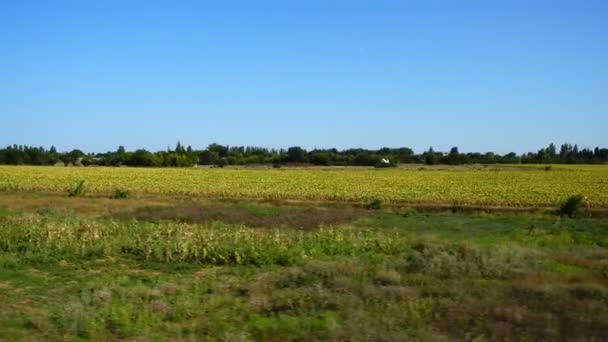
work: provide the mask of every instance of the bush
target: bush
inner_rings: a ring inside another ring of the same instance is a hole
[[[129,191],[127,190],[119,189],[115,189],[111,197],[111,198],[118,199],[125,199],[129,197]]]
[[[85,180],[82,180],[74,187],[67,190],[68,192],[69,197],[77,197],[84,196],[84,195],[86,191],[85,184]]]
[[[568,198],[560,207],[559,214],[563,216],[567,216],[571,218],[579,217],[585,206],[585,200],[584,196],[580,195],[573,195]]]
[[[389,269],[390,270],[381,270],[377,272],[374,278],[374,282],[380,285],[386,286],[391,285],[396,285],[400,284],[401,280],[401,275],[397,271]]]
[[[372,199],[366,206],[367,209],[376,210],[377,210],[381,209],[382,205],[382,201],[378,199]]]
[[[214,165],[217,167],[222,168],[228,164],[227,160],[224,158],[219,158]]]

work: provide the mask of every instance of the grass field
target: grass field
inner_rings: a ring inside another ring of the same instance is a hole
[[[380,170],[364,169],[169,169],[0,167],[0,261],[0,340],[146,340],[236,340],[241,341],[376,340],[380,341],[411,340],[603,340],[608,329],[608,219],[599,217],[566,218],[546,212],[490,213],[482,209],[458,213],[417,210],[384,204],[398,203],[469,204],[512,206],[556,206],[572,193],[583,193],[597,210],[605,207],[606,172],[604,167],[508,167],[449,168]],[[67,190],[84,178],[90,191],[69,198]],[[131,191],[121,200],[111,196],[116,187]],[[383,199],[376,207],[355,205],[375,198]],[[341,189],[340,196],[331,195],[331,189]]]
[[[608,166],[559,166],[508,166],[432,168],[420,166],[386,170],[377,170],[365,168],[257,169],[192,169],[106,168],[97,167],[81,168],[10,166],[0,166],[0,189],[8,190],[47,191],[63,192],[83,179],[91,193],[107,194],[119,188],[136,193],[179,194],[218,198],[243,199],[365,202],[376,199],[389,203],[498,206],[515,207],[554,207],[571,195],[580,194],[586,196],[588,205],[595,207],[608,207]]]

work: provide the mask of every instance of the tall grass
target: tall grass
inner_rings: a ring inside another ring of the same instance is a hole
[[[199,224],[189,224],[173,222],[152,223],[105,220],[90,220],[79,218],[34,215],[5,219],[0,222],[0,251],[45,255],[51,258],[75,258],[120,255],[133,257],[149,261],[213,264],[248,264],[257,265],[272,264],[287,265],[322,256],[352,256],[368,252],[387,254],[397,254],[407,249],[410,244],[410,238],[404,234],[355,229],[324,228],[314,231],[282,231],[278,229],[256,229],[219,223]]]
[[[79,183],[72,187],[67,189],[68,195],[71,197],[79,197],[84,196],[85,192],[86,194],[85,180],[81,180]]]

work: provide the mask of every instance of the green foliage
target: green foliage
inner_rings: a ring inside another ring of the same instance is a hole
[[[581,215],[586,205],[585,201],[585,197],[581,195],[573,195],[564,201],[560,207],[559,214],[563,216],[567,216],[571,218],[575,218]]]
[[[558,220],[554,216],[518,215],[462,215],[421,213],[407,216],[379,212],[356,224],[309,230],[257,228],[223,224],[148,223],[97,218],[59,210],[30,213],[11,212],[0,216],[0,325],[0,340],[262,340],[283,341],[306,340],[356,340],[361,338],[387,341],[488,339],[493,340],[602,340],[608,320],[608,292],[604,285],[608,252],[603,245],[608,220],[602,219]],[[262,209],[244,205],[259,216],[273,215],[273,207]]]
[[[5,192],[14,192],[18,190],[19,188],[19,186],[13,182],[9,181],[1,184],[0,185],[0,191]]]
[[[294,147],[289,147],[287,151],[287,158],[289,162],[298,163],[302,163],[307,162],[307,151],[301,148],[301,147],[296,146]]]
[[[380,199],[374,198],[367,203],[366,208],[372,210],[378,210],[382,208],[382,202]]]
[[[220,168],[222,168],[227,165],[228,165],[228,162],[226,158],[219,158],[215,163],[214,165]]]
[[[149,167],[156,166],[162,166],[162,161],[159,156],[143,149],[136,150],[127,160],[126,164],[130,166],[145,166]]]
[[[69,197],[81,197],[85,195],[86,191],[85,180],[81,180],[79,183],[72,187],[67,190]]]
[[[0,243],[6,252],[30,252],[34,253],[51,252],[56,255],[74,258],[110,255],[135,257],[142,260],[173,263],[194,263],[220,265],[290,265],[299,263],[310,257],[344,255],[351,255],[370,250],[391,254],[403,249],[408,244],[408,239],[374,231],[357,231],[326,228],[301,234],[285,233],[279,230],[259,231],[255,229],[238,227],[217,223],[198,225],[175,223],[160,224],[132,222],[86,222],[64,218],[59,221],[50,216],[44,224],[33,224],[28,219],[1,226]]]
[[[375,166],[383,158],[389,158],[393,164],[424,163],[429,165],[442,164],[548,164],[552,163],[573,164],[599,164],[608,163],[608,148],[580,149],[575,145],[563,144],[558,155],[555,145],[551,144],[535,153],[531,152],[520,156],[513,152],[501,156],[493,152],[479,153],[460,153],[457,147],[453,147],[448,154],[432,150],[416,155],[413,150],[407,147],[393,148],[384,147],[377,150],[355,148],[338,151],[336,148],[307,150],[297,146],[286,149],[273,149],[251,146],[230,146],[213,143],[203,150],[194,150],[190,145],[186,148],[179,142],[173,151],[170,147],[165,151],[149,152],[141,149],[134,152],[127,152],[121,145],[116,151],[96,154],[88,154],[76,149],[70,152],[59,152],[53,147],[47,151],[42,147],[36,147],[20,145],[12,145],[0,150],[0,164],[21,165],[53,165],[61,160],[65,165],[88,165],[117,166],[123,165],[143,166],[189,167],[197,163],[201,165],[214,165],[219,159],[224,159],[228,165],[267,164],[275,162],[286,163],[324,165],[340,165]]]
[[[424,162],[427,165],[434,165],[439,163],[439,158],[441,155],[441,153],[436,153],[431,146],[428,151],[423,154]]]
[[[401,280],[401,274],[394,270],[379,270],[376,274],[374,278],[374,281],[381,285],[396,285],[400,284]]]
[[[118,188],[114,190],[111,197],[115,199],[126,199],[128,198],[130,194],[128,190],[124,189],[118,189]]]
[[[414,245],[412,253],[408,255],[406,268],[408,272],[431,274],[439,278],[448,278],[468,276],[481,277],[491,279],[497,278],[500,279],[508,278],[513,275],[515,270],[523,268],[526,263],[524,255],[513,250],[496,248],[482,249],[465,244],[453,244],[435,245],[422,242]]]

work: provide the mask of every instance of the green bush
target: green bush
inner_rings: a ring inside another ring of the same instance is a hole
[[[566,201],[562,203],[559,210],[559,214],[563,216],[567,216],[571,218],[575,218],[580,216],[585,207],[585,200],[584,196],[580,195],[574,195],[569,197]]]
[[[85,181],[86,180],[82,180],[75,186],[67,190],[68,192],[69,197],[79,197],[84,196],[85,192],[86,192]]]
[[[382,201],[378,199],[372,199],[366,206],[367,209],[373,210],[377,210],[381,209],[382,205]]]
[[[111,198],[118,199],[127,199],[129,196],[129,191],[124,189],[115,189],[111,197]]]

